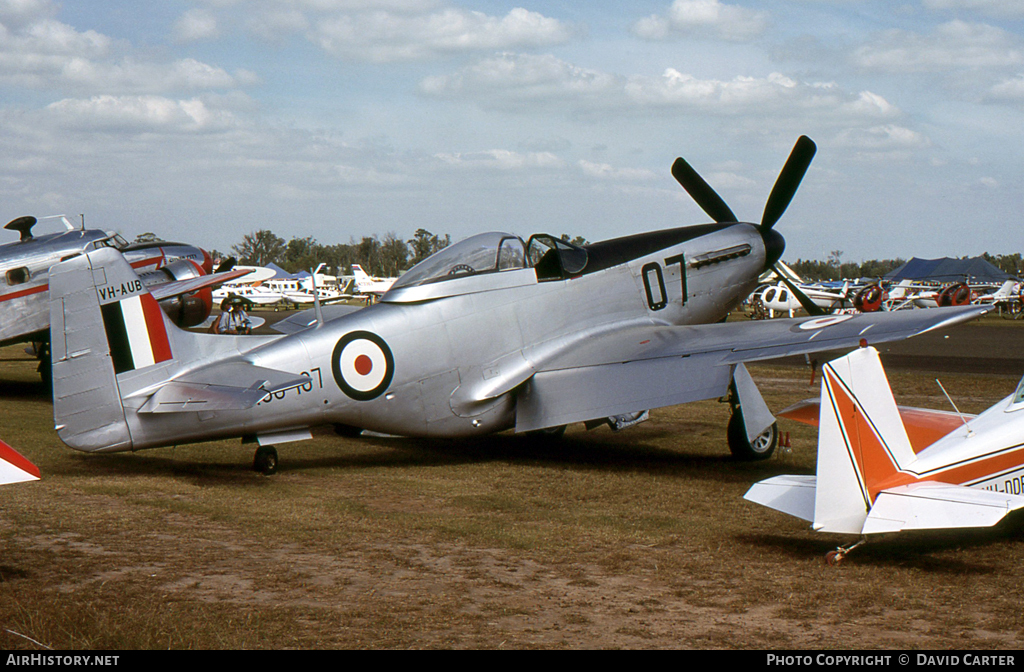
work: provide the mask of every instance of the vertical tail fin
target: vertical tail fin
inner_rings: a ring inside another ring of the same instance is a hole
[[[163,311],[121,254],[110,248],[103,248],[55,265],[50,272],[49,282],[55,426],[62,441],[75,449],[87,451],[113,451],[130,449],[133,443],[123,399],[144,385],[168,378],[179,364],[175,359],[176,351],[187,351],[182,340],[196,336],[179,330],[166,320]]]
[[[879,491],[885,488],[917,480],[900,472],[916,460],[876,350],[872,348],[862,348],[823,367],[820,413],[816,497],[813,528],[826,532],[860,533],[867,515]]]

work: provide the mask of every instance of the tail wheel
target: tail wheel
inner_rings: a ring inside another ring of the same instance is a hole
[[[778,424],[774,423],[767,429],[751,441],[747,437],[741,409],[736,407],[729,421],[727,429],[727,438],[730,451],[735,458],[747,461],[754,461],[768,459],[774,452],[778,444],[779,438]]]

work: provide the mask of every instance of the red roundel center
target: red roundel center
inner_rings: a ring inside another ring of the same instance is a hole
[[[369,374],[373,368],[372,361],[367,355],[361,354],[354,360],[354,367],[357,373],[362,376],[365,376]]]

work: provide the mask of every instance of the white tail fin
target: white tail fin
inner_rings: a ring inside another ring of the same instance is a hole
[[[820,412],[816,496],[813,527],[819,531],[860,534],[869,511],[881,489],[912,482],[917,479],[899,473],[916,460],[876,350],[872,348],[863,348],[823,366]]]

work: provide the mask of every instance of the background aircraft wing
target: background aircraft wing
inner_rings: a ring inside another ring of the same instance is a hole
[[[959,414],[952,411],[947,411],[904,406],[896,406],[914,451],[917,453],[951,432],[964,426],[965,422],[977,417],[972,414]],[[820,397],[801,401],[780,411],[776,415],[817,427],[819,423],[820,409]]]
[[[872,344],[898,340],[973,319],[988,311],[988,307],[971,307],[859,314],[685,326],[638,326],[608,334],[589,334],[548,357],[526,350],[527,359],[538,362],[536,373],[526,384],[518,396],[516,431],[526,431],[671,405],[725,396],[736,363],[859,346],[862,339]]]
[[[171,297],[195,291],[210,286],[218,285],[243,276],[251,272],[249,269],[240,269],[211,274],[188,279],[168,282],[148,288],[149,293],[159,301]]]

